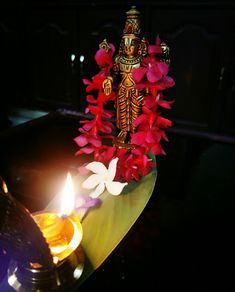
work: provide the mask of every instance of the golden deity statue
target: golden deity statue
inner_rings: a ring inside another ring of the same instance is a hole
[[[133,6],[130,10],[126,12],[127,16],[118,54],[115,56],[113,70],[113,74],[104,80],[103,85],[104,93],[109,95],[114,87],[116,91],[116,101],[115,105],[116,109],[116,122],[117,128],[121,130],[116,138],[115,145],[127,148],[132,148],[135,146],[130,144],[130,134],[135,132],[134,120],[140,115],[143,103],[144,96],[144,92],[136,89],[135,86],[135,82],[132,76],[132,71],[140,66],[142,60],[147,54],[147,43],[143,37],[141,40],[140,17],[140,12]]]

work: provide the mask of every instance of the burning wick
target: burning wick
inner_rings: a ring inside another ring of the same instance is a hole
[[[83,233],[82,226],[78,218],[74,214],[73,212],[75,204],[75,194],[71,175],[68,173],[65,185],[62,193],[61,204],[61,210],[59,214],[55,213],[46,212],[42,212],[34,214],[34,219],[38,225],[44,236],[47,242],[51,252],[53,259],[54,264],[56,264],[64,259],[72,253],[79,245],[82,239]]]
[[[70,215],[73,211],[75,206],[75,193],[71,175],[68,172],[66,182],[62,193],[61,206],[61,211],[59,215],[61,218],[65,218]]]

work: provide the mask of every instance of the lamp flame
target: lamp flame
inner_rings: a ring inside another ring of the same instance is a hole
[[[59,216],[62,217],[66,217],[70,215],[73,212],[75,204],[75,193],[72,178],[70,173],[68,173],[64,188],[61,195],[61,203],[60,208],[61,210]]]
[[[56,213],[50,212],[43,212],[35,213],[33,217],[43,234],[47,242],[51,252],[55,266],[59,262],[63,260],[76,250],[80,243],[82,239],[83,233],[82,226],[79,220],[74,213],[75,201],[75,193],[71,175],[68,172],[64,188],[61,193],[60,212]]]

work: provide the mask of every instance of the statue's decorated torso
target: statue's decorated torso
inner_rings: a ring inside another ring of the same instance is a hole
[[[140,56],[133,58],[130,59],[126,58],[123,56],[118,55],[115,59],[114,71],[115,73],[119,73],[121,77],[120,84],[119,83],[120,86],[133,87],[135,84],[135,82],[132,76],[132,73],[133,69],[137,68],[140,66],[141,58]]]

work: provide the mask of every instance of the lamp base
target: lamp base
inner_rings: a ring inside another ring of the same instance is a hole
[[[22,292],[35,291],[39,292],[58,291],[64,291],[73,286],[80,277],[83,271],[85,258],[84,253],[80,245],[77,249],[64,260],[60,262],[51,270],[45,269],[26,268],[18,264],[14,261],[11,261],[9,266],[8,273],[8,283],[15,291]]]

